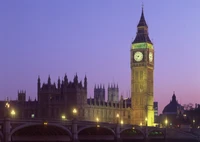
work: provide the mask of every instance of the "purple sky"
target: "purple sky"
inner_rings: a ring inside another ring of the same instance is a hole
[[[26,90],[28,96],[34,99],[36,95],[37,78],[39,74],[42,82],[46,82],[49,74],[51,75],[52,81],[57,81],[58,76],[63,77],[66,72],[70,81],[77,72],[79,79],[83,79],[85,74],[87,74],[88,80],[88,96],[93,96],[93,88],[95,83],[108,85],[108,83],[114,82],[119,84],[120,93],[126,94],[130,89],[130,46],[132,41],[136,34],[136,29],[141,13],[141,0],[75,0],[57,1],[43,0],[33,1],[22,0],[18,1],[0,1],[0,88],[0,99],[3,100],[7,97],[13,99],[17,99],[17,91],[20,89]],[[186,1],[180,0],[169,0],[165,1],[157,0],[150,1],[144,0],[144,12],[147,23],[149,27],[150,38],[153,39],[155,50],[155,70],[154,91],[155,101],[159,101],[159,112],[162,112],[164,106],[168,104],[172,96],[173,91],[175,91],[177,98],[181,104],[190,103],[199,103],[200,87],[200,35],[200,17],[199,0]]]

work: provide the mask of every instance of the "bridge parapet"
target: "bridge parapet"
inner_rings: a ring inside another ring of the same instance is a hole
[[[43,119],[27,120],[11,119],[8,119],[4,120],[0,120],[0,137],[1,141],[8,142],[10,141],[14,133],[26,128],[34,126],[41,126],[46,125],[50,127],[57,128],[60,130],[65,131],[69,135],[69,139],[76,141],[81,137],[85,139],[88,136],[79,135],[81,131],[86,130],[90,131],[95,129],[88,129],[91,128],[98,128],[99,132],[103,132],[102,131],[99,130],[106,130],[109,134],[107,137],[107,139],[115,138],[117,142],[117,140],[123,138],[127,138],[132,139],[136,138],[135,135],[126,135],[131,132],[132,132],[132,134],[136,133],[141,134],[138,138],[149,138],[149,139],[158,135],[163,137],[160,138],[168,138],[189,139],[195,139],[199,138],[197,134],[186,132],[181,131],[177,129],[162,128],[152,127],[139,126],[123,124],[124,125],[113,123],[96,122],[86,121],[81,121],[75,120],[71,121],[65,120],[47,120]],[[99,138],[105,138],[103,137],[99,135]],[[5,130],[5,127],[9,128]],[[6,131],[7,135],[4,135]],[[102,136],[106,134],[102,133]],[[125,133],[128,132],[127,134]]]

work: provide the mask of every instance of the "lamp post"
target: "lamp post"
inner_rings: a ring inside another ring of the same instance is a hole
[[[146,126],[148,126],[148,121],[147,117],[145,118]]]
[[[117,120],[117,125],[119,122],[119,116],[118,112],[116,116]]]
[[[97,116],[96,120],[97,124],[97,127],[100,127],[99,123],[98,125],[99,121],[99,118]]]
[[[168,122],[167,118],[165,121],[166,128],[167,128]]]
[[[193,128],[195,128],[195,119],[193,119]]]
[[[116,136],[116,140],[114,141],[118,141],[116,142],[120,141],[120,127],[121,127],[119,123],[119,120],[120,116],[118,112],[116,115],[117,122],[116,127],[116,132],[115,130]],[[123,124],[123,121],[121,121],[121,124]]]
[[[148,141],[148,130],[147,125],[148,127],[148,120],[146,116],[145,121],[146,124],[145,129],[145,141]]]
[[[75,120],[76,119],[77,113],[77,109],[75,107],[72,112],[73,112],[73,116]]]
[[[65,117],[67,116],[63,115],[61,116],[62,120],[65,120],[67,118]]]
[[[9,118],[9,112],[10,106],[9,102],[6,102],[5,107],[5,111],[4,112],[5,118]]]
[[[11,114],[10,112],[12,118],[14,118],[16,114],[15,110],[11,110]]]
[[[72,125],[72,138],[73,142],[74,142],[78,141],[78,137],[77,126],[76,117],[78,112],[76,108],[75,107],[72,111],[74,119],[73,118]]]

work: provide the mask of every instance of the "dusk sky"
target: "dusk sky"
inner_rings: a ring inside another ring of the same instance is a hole
[[[48,75],[51,75],[52,82],[57,82],[59,75],[62,79],[66,73],[69,79],[72,80],[75,74],[78,74],[79,80],[83,80],[86,73],[88,80],[88,97],[93,96],[93,89],[95,84],[104,84],[107,89],[108,83],[119,83],[120,95],[123,94],[125,98],[130,90],[130,72],[130,49],[131,43],[136,35],[136,27],[140,19],[142,2],[141,0],[67,0],[63,1],[39,0],[22,0],[18,1],[0,1],[0,99],[5,101],[6,97],[13,99],[17,99],[17,90],[26,90],[27,95],[33,99],[36,97],[37,77],[41,76],[41,82],[47,82]],[[200,28],[200,0],[143,0],[145,17],[149,28],[149,34],[154,44],[155,54],[154,93],[154,100],[159,102],[159,112],[162,112],[164,106],[168,104],[172,96],[174,90],[180,104],[195,103],[200,103]]]

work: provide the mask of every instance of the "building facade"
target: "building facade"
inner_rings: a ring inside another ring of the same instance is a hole
[[[144,14],[142,8],[142,12],[140,20],[138,25],[137,26],[137,33],[135,38],[132,43],[130,53],[131,59],[130,64],[131,62],[131,95],[132,103],[131,101],[132,107],[132,124],[145,124],[149,126],[153,126],[154,124],[154,111],[153,106],[154,98],[153,91],[154,83],[153,85],[154,75],[154,51],[153,44],[150,39],[148,33],[148,27],[145,20]]]
[[[154,124],[153,89],[154,56],[154,51],[153,44],[150,39],[148,35],[148,27],[145,20],[143,10],[141,16],[139,23],[137,27],[137,34],[133,42],[132,41],[131,52],[131,98],[124,99],[123,96],[119,97],[119,90],[118,85],[112,84],[108,86],[108,99],[109,100],[105,101],[105,89],[104,85],[99,85],[94,87],[94,98],[87,98],[87,79],[86,75],[83,82],[78,80],[78,76],[75,74],[73,81],[69,81],[66,74],[63,79],[58,78],[57,83],[51,81],[50,75],[48,78],[46,83],[41,83],[40,77],[38,77],[37,84],[37,99],[31,100],[26,101],[26,92],[22,91],[18,92],[18,99],[14,101],[9,101],[11,107],[9,108],[11,112],[11,110],[15,109],[16,115],[11,117],[33,119],[39,118],[46,119],[61,119],[62,117],[70,120],[74,117],[72,111],[75,107],[78,110],[77,119],[81,120],[92,121],[110,122],[113,123],[121,121],[127,124],[142,125],[147,124],[145,125],[151,126]],[[6,107],[1,107],[0,110],[1,117],[4,117],[4,108]],[[1,101],[0,105],[4,106],[6,101]]]

